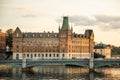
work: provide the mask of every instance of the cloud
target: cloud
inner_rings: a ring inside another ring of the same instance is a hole
[[[87,26],[89,26],[92,25],[90,26],[95,25],[96,21],[94,18],[93,18],[82,16],[71,16],[70,18],[70,22],[74,24],[76,26],[82,25]]]
[[[33,10],[29,8],[25,7],[19,7],[15,8],[17,12],[22,13],[32,12]]]
[[[103,30],[113,30],[120,29],[120,16],[112,16],[100,15],[96,15],[95,17],[97,21],[96,25],[97,25]],[[102,24],[102,25],[101,26],[101,24]]]
[[[120,21],[120,16],[112,16],[100,15],[95,15],[95,17],[98,21],[105,22],[111,22],[116,21]]]
[[[21,15],[21,17],[28,18],[34,18],[38,16],[34,14],[23,14],[25,15]]]
[[[70,23],[74,24],[76,26],[97,26],[104,31],[106,31],[120,29],[120,16],[113,16],[99,15],[95,15],[93,16],[70,16],[69,19]],[[58,22],[61,22],[61,20],[59,19],[55,20]]]
[[[33,18],[37,17],[37,16],[33,10],[28,8],[21,7],[17,7],[19,8],[16,8],[16,10],[20,15],[21,17],[26,18]]]

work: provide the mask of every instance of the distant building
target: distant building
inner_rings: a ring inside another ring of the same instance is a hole
[[[4,34],[0,28],[0,53],[4,53],[6,48],[6,41],[5,32]]]
[[[102,43],[95,45],[94,48],[94,52],[97,53],[104,55],[105,55],[105,58],[111,58],[111,46],[110,45],[106,45]]]
[[[120,59],[120,47],[112,46],[112,58],[115,59]]]
[[[20,59],[24,58],[29,59],[76,59],[85,58],[89,58],[89,53],[92,53],[94,48],[94,35],[93,30],[86,30],[84,34],[81,34],[73,33],[73,29],[69,27],[68,17],[64,17],[62,27],[59,27],[59,31],[58,33],[52,32],[46,32],[44,31],[43,33],[31,32],[24,32],[24,33],[17,27],[13,34],[13,59]]]

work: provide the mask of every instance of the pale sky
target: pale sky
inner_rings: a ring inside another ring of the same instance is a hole
[[[119,37],[120,31],[120,0],[0,0],[0,28],[4,31],[10,28],[14,29],[18,26],[23,32],[40,32],[47,31],[45,32],[51,31],[49,32],[53,31],[58,32],[58,27],[62,25],[62,17],[64,16],[68,16],[69,18],[69,25],[73,27],[73,31],[77,33],[85,33],[83,32],[87,29],[93,29],[95,37],[95,41],[98,42],[102,42],[108,44],[117,45],[115,46],[120,46],[120,35]]]

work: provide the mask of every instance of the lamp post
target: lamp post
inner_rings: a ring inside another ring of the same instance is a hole
[[[8,45],[6,47],[6,52],[9,52],[9,48],[10,49]]]

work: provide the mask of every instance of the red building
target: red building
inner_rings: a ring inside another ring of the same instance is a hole
[[[69,27],[68,17],[64,17],[63,19],[63,23],[61,27],[59,27],[59,31],[58,33],[52,32],[45,32],[45,31],[42,33],[30,32],[26,32],[24,33],[17,27],[13,34],[13,59],[20,59],[24,58],[29,59],[68,59],[77,58],[75,59],[84,58],[89,58],[89,53],[91,53],[93,52],[94,44],[94,35],[93,30],[86,30],[84,34],[81,34],[73,33],[73,29]]]
[[[4,34],[0,28],[0,53],[5,53],[6,47],[6,41],[5,32]]]

